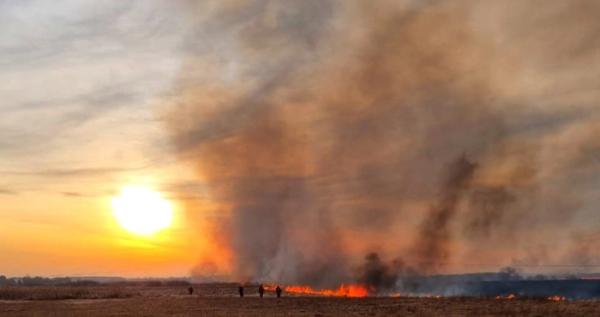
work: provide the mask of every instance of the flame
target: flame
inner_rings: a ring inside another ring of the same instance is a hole
[[[500,300],[504,299],[507,300],[511,300],[516,299],[516,296],[514,294],[510,294],[504,297],[500,295],[496,296],[495,298],[496,300]]]
[[[354,298],[365,297],[369,295],[369,289],[363,285],[355,284],[349,284],[347,285],[343,284],[336,289],[315,289],[310,286],[304,285],[298,285],[286,286],[283,290],[287,293],[303,295],[320,296],[343,297],[352,297]],[[275,288],[274,284],[265,286],[265,290],[269,291],[273,291]]]
[[[560,301],[565,301],[566,299],[567,298],[563,296],[553,295],[555,296],[551,296],[547,298],[548,300],[553,301],[559,302]]]

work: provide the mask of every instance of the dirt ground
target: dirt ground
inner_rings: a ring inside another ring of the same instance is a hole
[[[256,297],[237,298],[233,297],[205,297],[182,295],[149,297],[141,296],[121,299],[53,300],[14,301],[0,300],[0,316],[310,316],[314,317],[319,316],[596,316],[600,315],[600,301],[575,301],[555,302],[539,299],[500,300],[469,298],[363,298],[356,299],[348,298],[316,298],[290,297],[278,299],[270,297],[261,299]]]

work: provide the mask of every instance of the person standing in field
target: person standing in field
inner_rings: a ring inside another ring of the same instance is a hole
[[[263,298],[264,292],[265,290],[262,284],[260,284],[258,290],[260,298]]]
[[[238,290],[240,298],[243,298],[244,296],[244,286],[240,284]]]
[[[276,292],[277,298],[280,298],[282,293],[282,290],[279,285],[278,285],[275,290]]]

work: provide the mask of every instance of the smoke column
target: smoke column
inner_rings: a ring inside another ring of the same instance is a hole
[[[473,1],[254,1],[209,1],[189,5],[189,29],[180,79],[168,100],[167,126],[179,159],[192,165],[199,180],[207,186],[206,198],[213,202],[213,237],[230,255],[226,274],[237,280],[260,280],[328,286],[359,281],[384,289],[409,266],[425,273],[491,270],[508,265],[580,264],[570,255],[582,239],[598,239],[597,195],[593,194],[600,184],[600,116],[597,83],[600,75],[598,3],[593,1],[509,1],[496,3]],[[600,260],[599,253],[578,247],[588,261]],[[217,261],[218,254],[204,254],[205,262]],[[190,207],[189,213],[200,214],[208,211]]]

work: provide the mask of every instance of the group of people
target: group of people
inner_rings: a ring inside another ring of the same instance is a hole
[[[263,284],[260,284],[258,288],[258,291],[260,298],[263,298],[265,290]],[[282,290],[280,286],[278,285],[275,289],[275,291],[277,298],[280,298],[282,294]],[[239,295],[240,297],[244,297],[244,286],[242,285],[240,285],[238,289]]]
[[[259,284],[258,291],[260,298],[263,298],[265,291],[263,284]],[[278,284],[275,289],[275,291],[277,298],[280,298],[282,294],[282,289]],[[240,297],[244,297],[244,287],[241,283],[238,289],[239,295]],[[194,293],[194,288],[190,286],[188,289],[188,294],[191,295]]]

